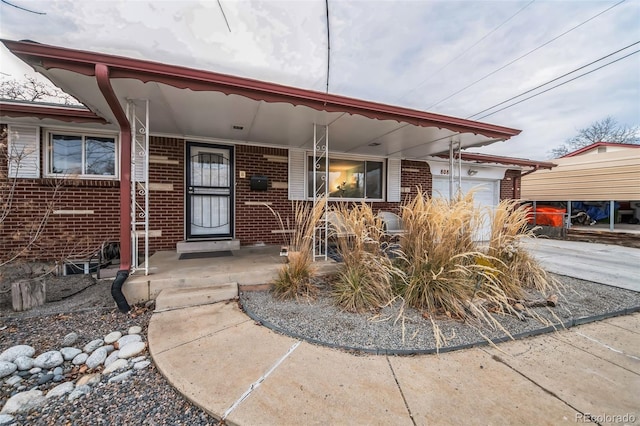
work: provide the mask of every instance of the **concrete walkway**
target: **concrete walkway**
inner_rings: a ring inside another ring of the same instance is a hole
[[[640,314],[614,318],[543,336],[500,344],[499,349],[485,347],[443,354],[410,357],[361,356],[316,346],[277,334],[249,320],[234,303],[221,303],[153,314],[148,333],[151,354],[158,368],[179,392],[217,418],[224,418],[228,424],[255,425],[358,424],[366,425],[487,424],[571,424],[581,420],[587,413],[600,416],[627,416],[626,424],[640,421]],[[598,423],[616,423],[624,418],[610,417]]]
[[[148,331],[150,351],[158,369],[179,392],[217,418],[223,418],[227,424],[264,425],[351,424],[355,425],[498,424],[570,424],[586,421],[589,414],[600,424],[640,424],[640,313],[614,318],[528,339],[503,343],[496,348],[483,347],[441,354],[406,357],[359,355],[317,346],[278,334],[253,322],[239,308],[236,302],[220,303],[154,313]],[[638,272],[640,250],[606,245],[547,240],[527,242],[534,254],[549,271],[640,291]]]

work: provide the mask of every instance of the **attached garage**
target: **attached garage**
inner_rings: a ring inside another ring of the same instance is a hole
[[[455,197],[459,185],[463,195],[473,191],[474,204],[484,211],[483,223],[477,236],[477,241],[487,241],[490,237],[491,227],[490,214],[500,201],[500,183],[509,167],[497,165],[493,166],[474,164],[462,164],[459,170],[457,164],[451,171],[448,162],[428,161],[433,175],[432,192],[432,197],[449,199],[451,192]],[[451,178],[450,172],[454,174],[452,191],[450,191]]]

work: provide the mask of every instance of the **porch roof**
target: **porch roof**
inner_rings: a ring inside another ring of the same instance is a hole
[[[64,123],[81,123],[89,127],[102,128],[109,123],[102,117],[98,116],[83,106],[77,105],[64,105],[40,102],[0,99],[0,117],[17,123],[33,125],[55,126]]]
[[[71,49],[25,41],[1,40],[10,51],[49,79],[60,88],[82,102],[93,112],[117,128],[117,118],[102,94],[96,79],[96,65],[108,67],[110,81],[118,101],[124,109],[128,99],[149,99],[150,133],[173,135],[195,139],[203,138],[311,149],[313,142],[313,124],[329,125],[329,147],[331,151],[357,154],[419,159],[448,152],[449,140],[459,140],[463,149],[485,145],[517,135],[521,130],[437,114],[234,76],[125,57]]]

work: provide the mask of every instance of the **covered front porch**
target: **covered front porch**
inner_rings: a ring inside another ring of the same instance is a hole
[[[178,260],[176,252],[152,252],[178,245],[224,240],[252,244],[262,241],[273,244],[281,230],[267,222],[273,217],[265,205],[284,211],[293,199],[316,202],[328,193],[345,190],[353,178],[360,192],[341,195],[348,201],[377,202],[384,209],[395,207],[419,185],[431,185],[431,173],[426,163],[438,157],[443,166],[438,168],[440,183],[446,182],[450,198],[468,177],[485,178],[482,167],[462,169],[462,150],[488,145],[518,135],[521,130],[433,113],[178,66],[30,42],[2,40],[9,50],[66,92],[76,97],[99,117],[105,118],[107,130],[118,133],[118,169],[113,178],[119,180],[119,219],[120,272],[113,284],[117,294],[121,286],[130,302],[154,299],[162,289],[236,282],[240,285],[266,283],[274,276],[281,261],[264,253],[252,253],[258,261],[247,261],[242,249],[229,257],[205,259]],[[343,167],[358,162],[359,172],[330,181],[331,166]],[[225,219],[223,232],[200,232],[197,227],[214,228],[200,218]],[[219,203],[198,217],[198,201],[207,199]],[[492,200],[499,198],[499,179],[491,176]],[[246,264],[255,266],[254,279]],[[204,185],[200,178],[215,176]],[[326,243],[326,231],[317,236]],[[254,178],[263,183],[254,187]]]

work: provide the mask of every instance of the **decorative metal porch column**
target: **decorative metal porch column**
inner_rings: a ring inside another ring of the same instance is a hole
[[[313,195],[313,208],[316,209],[319,202],[324,202],[324,210],[321,221],[317,225],[315,229],[313,241],[314,252],[313,257],[314,261],[319,258],[327,261],[327,244],[328,230],[327,213],[328,207],[326,202],[328,193],[329,159],[329,125],[318,125],[314,122],[313,129],[313,137],[314,141],[313,148],[313,186],[314,190]],[[324,172],[321,171],[324,166]]]
[[[450,138],[449,145],[449,202],[453,201],[455,195],[462,191],[462,176],[461,169],[462,171],[461,160],[461,144],[460,140],[456,141]],[[454,192],[454,184],[456,180],[455,165],[456,154],[458,159],[457,182],[457,191]]]
[[[132,213],[131,217],[132,247],[132,272],[143,269],[146,276],[149,272],[149,101],[145,99],[127,100],[127,114],[131,127],[132,138],[131,167],[131,197]],[[139,256],[139,241],[141,236],[143,240],[144,259],[142,268]]]

